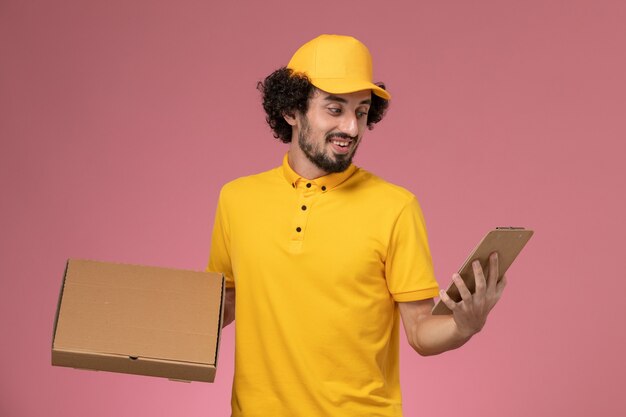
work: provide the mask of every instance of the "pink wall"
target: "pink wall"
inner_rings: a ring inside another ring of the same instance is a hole
[[[50,367],[50,346],[52,325],[65,259],[77,257],[195,269],[204,268],[209,249],[209,237],[218,190],[225,181],[277,165],[286,148],[272,138],[264,122],[255,82],[286,62],[297,46],[322,32],[352,34],[369,45],[376,63],[376,78],[386,82],[394,97],[388,118],[367,136],[356,163],[417,193],[426,214],[437,275],[444,286],[470,249],[490,226],[519,225],[535,228],[536,235],[509,274],[509,286],[483,333],[459,351],[423,359],[403,345],[402,373],[406,416],[623,416],[626,412],[622,398],[625,340],[622,301],[626,287],[623,269],[626,201],[624,161],[626,133],[626,3],[619,1],[511,0],[388,2],[239,2],[118,0],[91,2],[68,0],[60,2],[3,0],[0,4],[0,285],[0,415],[4,417],[172,415],[227,416],[233,367],[233,328],[225,330],[217,382],[184,384],[162,379]]]

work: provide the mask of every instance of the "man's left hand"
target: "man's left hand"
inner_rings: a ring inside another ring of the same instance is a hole
[[[503,291],[506,285],[506,277],[504,276],[498,281],[499,272],[497,252],[490,254],[489,260],[488,277],[486,278],[479,261],[474,261],[472,264],[475,280],[476,291],[472,295],[459,274],[454,274],[452,278],[460,293],[462,300],[457,303],[450,298],[444,290],[440,292],[441,299],[448,308],[452,311],[454,320],[459,334],[464,338],[469,338],[482,329],[487,319],[489,313],[501,297]]]

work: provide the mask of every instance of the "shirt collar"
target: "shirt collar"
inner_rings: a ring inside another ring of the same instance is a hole
[[[333,173],[311,180],[303,178],[290,167],[288,160],[288,154],[285,154],[283,159],[282,170],[284,176],[288,183],[295,188],[299,182],[305,182],[314,184],[323,191],[328,191],[336,187],[352,176],[357,169],[355,165],[351,164],[345,171],[337,173]]]

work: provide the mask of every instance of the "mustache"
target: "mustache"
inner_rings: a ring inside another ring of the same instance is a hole
[[[331,133],[327,134],[325,138],[327,141],[332,139],[335,138],[349,139],[350,140],[356,141],[357,137],[355,136],[351,136],[345,133],[341,132],[337,132],[335,133]]]

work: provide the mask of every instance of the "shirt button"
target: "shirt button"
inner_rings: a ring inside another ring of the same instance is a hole
[[[321,188],[323,192],[324,191],[326,190],[326,186],[322,186]]]
[[[297,227],[296,230],[297,232],[301,232],[302,228],[301,230],[301,227]]]
[[[311,183],[307,183],[306,186],[308,188],[312,187],[311,186]]]
[[[304,211],[308,208],[306,207],[308,206],[304,205],[300,208]]]

